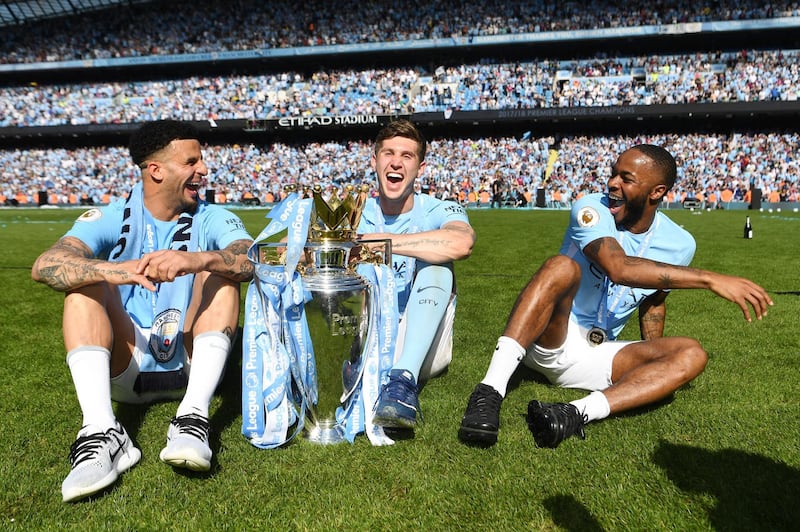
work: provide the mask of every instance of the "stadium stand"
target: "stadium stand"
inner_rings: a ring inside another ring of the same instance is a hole
[[[204,127],[212,170],[208,188],[215,200],[255,205],[279,200],[283,183],[321,182],[332,190],[345,183],[368,181],[366,142],[380,124],[397,116],[409,116],[434,138],[424,190],[477,206],[486,198],[492,179],[504,179],[506,206],[566,207],[580,194],[601,189],[618,145],[644,141],[663,144],[679,156],[681,175],[669,205],[681,206],[687,198],[706,208],[749,206],[751,190],[760,190],[768,203],[798,202],[798,115],[800,8],[796,2],[714,2],[714,9],[693,2],[658,2],[617,9],[616,3],[490,2],[413,2],[414,8],[400,10],[391,2],[343,2],[334,13],[320,3],[257,2],[242,0],[226,4],[210,2],[170,3],[171,9],[183,6],[199,31],[187,38],[183,27],[168,21],[163,2],[127,2],[110,10],[94,11],[112,2],[71,2],[72,16],[56,18],[59,2],[38,2],[54,11],[0,16],[5,38],[0,48],[0,203],[90,205],[126,194],[135,175],[121,146],[134,123],[164,117],[196,120]],[[143,16],[173,29],[153,35],[134,22]],[[551,169],[547,164],[550,150],[557,146],[560,155]],[[5,2],[2,7],[20,6],[29,2]]]

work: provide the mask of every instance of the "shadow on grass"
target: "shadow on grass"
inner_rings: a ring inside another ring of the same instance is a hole
[[[602,532],[603,528],[584,506],[571,495],[557,495],[543,500],[542,504],[550,513],[554,524],[560,529],[568,531],[593,532]]]
[[[507,394],[516,389],[525,381],[530,381],[538,383],[538,384],[551,385],[545,376],[540,373],[520,364],[514,372],[507,385]]]
[[[800,508],[797,497],[800,492],[800,470],[796,469],[762,456],[735,449],[715,451],[694,447],[661,442],[653,456],[654,463],[664,469],[669,479],[680,489],[688,492],[709,494],[717,500],[716,506],[709,510],[709,518],[714,530],[796,530],[800,521]]]
[[[143,423],[147,413],[152,404],[140,404],[114,403],[115,407],[115,415],[120,424],[124,427],[129,436],[135,445],[139,448],[138,439],[139,429]],[[165,424],[164,431],[165,438],[167,428]]]

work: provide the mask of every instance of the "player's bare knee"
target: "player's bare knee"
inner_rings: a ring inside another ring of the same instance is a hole
[[[195,281],[202,295],[203,300],[210,301],[224,299],[229,299],[234,300],[238,303],[240,287],[240,283],[215,274],[209,274],[204,271],[205,275]]]
[[[570,283],[579,281],[581,277],[581,272],[580,265],[573,259],[565,255],[556,255],[547,259],[539,270],[536,275],[551,272],[557,273],[556,278]]]
[[[687,338],[685,345],[678,354],[680,362],[679,366],[685,375],[685,380],[688,381],[694,378],[704,370],[708,360],[707,352],[703,349],[700,343],[694,339]]]
[[[64,307],[66,311],[77,311],[81,309],[85,310],[94,305],[99,305],[106,308],[113,294],[111,287],[106,283],[95,283],[68,291],[65,296]]]

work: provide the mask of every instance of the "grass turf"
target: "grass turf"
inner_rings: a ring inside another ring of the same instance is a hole
[[[66,365],[60,327],[62,296],[29,279],[34,258],[68,229],[80,210],[0,209],[0,318],[3,324],[0,346],[0,529],[102,529],[125,530],[285,529],[574,530],[793,530],[800,520],[796,494],[800,493],[800,424],[797,413],[800,366],[798,319],[800,312],[800,213],[751,213],[756,238],[743,240],[744,211],[666,211],[695,235],[699,246],[693,265],[752,278],[768,289],[776,304],[762,322],[746,323],[737,307],[703,290],[676,291],[669,297],[666,334],[699,337],[711,357],[701,377],[660,405],[588,425],[586,441],[570,438],[556,450],[536,448],[523,419],[528,400],[568,401],[583,393],[555,388],[522,371],[504,402],[499,444],[487,450],[460,445],[456,435],[469,392],[485,373],[491,351],[519,291],[542,260],[557,251],[568,218],[565,211],[472,209],[469,216],[479,236],[472,258],[456,264],[459,292],[453,363],[446,375],[427,384],[420,397],[426,420],[413,439],[380,449],[360,436],[353,445],[319,446],[300,439],[279,450],[259,451],[241,436],[240,354],[235,353],[212,405],[214,463],[209,475],[174,470],[157,460],[176,402],[142,406],[115,405],[118,416],[143,452],[143,460],[107,491],[81,504],[62,504],[59,487],[69,468],[67,453],[80,424],[80,414]],[[263,209],[238,211],[254,236],[265,224]],[[638,338],[635,318],[622,337]]]

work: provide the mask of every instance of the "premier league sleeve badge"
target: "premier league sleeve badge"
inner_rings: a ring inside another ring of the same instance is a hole
[[[582,207],[577,214],[577,221],[580,227],[588,228],[597,225],[600,219],[600,215],[594,208],[590,206]]]

